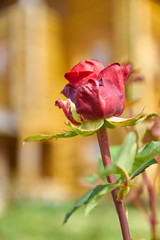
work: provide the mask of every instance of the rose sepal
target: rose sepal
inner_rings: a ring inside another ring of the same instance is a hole
[[[76,134],[84,136],[88,136],[93,134],[97,131],[102,127],[104,123],[104,119],[101,119],[97,120],[91,120],[85,121],[79,126],[74,125],[71,123],[70,122],[68,123],[71,128],[73,129]]]
[[[65,115],[69,121],[76,125],[80,125],[85,119],[82,115],[77,113],[76,110],[75,104],[71,101],[72,100],[68,98],[66,101],[64,101],[61,99],[57,99],[56,103],[54,104],[60,108],[62,108]]]
[[[109,128],[124,127],[129,126],[133,126],[138,124],[139,123],[138,120],[143,119],[143,111],[142,111],[136,115],[132,117],[126,118],[118,117],[112,116],[114,117],[105,118],[105,126]],[[144,121],[146,119],[145,117]]]
[[[152,113],[145,116],[144,117],[143,111],[143,109],[141,112],[134,116],[129,118],[115,117],[115,116],[107,118],[105,118],[105,126],[108,128],[125,127],[130,126],[134,126],[143,122],[144,121],[153,117],[159,117],[160,119],[160,114],[156,113]]]
[[[58,134],[53,135],[49,135],[41,134],[32,136],[25,138],[23,143],[29,142],[32,141],[42,141],[54,139],[58,140],[56,139],[61,138],[69,138],[77,136],[78,135],[74,132],[76,131],[65,131],[65,132]]]

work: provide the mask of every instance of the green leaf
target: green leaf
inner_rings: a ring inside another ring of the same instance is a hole
[[[119,185],[119,183],[112,184],[108,183],[106,184],[102,184],[98,185],[94,188],[88,191],[82,198],[77,201],[66,215],[64,221],[64,223],[66,223],[71,215],[80,207],[84,205],[90,203],[88,202],[96,196],[100,194],[105,188],[108,189],[108,192],[107,191],[106,189],[106,194],[110,192],[111,191]]]
[[[112,163],[113,165],[115,163],[118,157],[121,150],[122,146],[118,145],[116,146],[112,146],[110,147],[110,151]],[[121,174],[116,174],[115,172],[115,177],[117,181],[118,181],[121,176]]]
[[[90,191],[86,193],[82,198],[77,201],[76,202],[67,214],[66,214],[63,224],[67,222],[69,218],[76,210],[87,202],[93,192],[93,189],[90,189],[92,190],[88,190]]]
[[[110,166],[106,168],[101,172],[100,172],[98,176],[102,178],[106,177],[112,174],[116,174],[121,175],[126,177],[126,173],[127,174],[125,170],[124,169],[119,167],[120,166],[118,166],[115,164],[117,163],[113,164]]]
[[[116,161],[117,157],[118,156],[122,146],[111,146],[110,148],[110,152],[112,161],[113,164]],[[85,180],[89,183],[93,184],[98,178],[99,176],[100,178],[99,174],[95,173],[93,173],[92,176],[89,177]],[[101,156],[99,159],[99,163],[98,167],[99,173],[102,173],[104,169],[104,167],[103,162]],[[120,174],[116,174],[115,176],[117,181],[120,177]],[[105,181],[107,181],[106,176],[102,177],[101,175],[101,178]],[[116,171],[117,170],[114,170],[114,174]],[[111,171],[113,170],[108,170]]]
[[[124,126],[122,127],[127,126],[132,126],[136,125],[138,120],[142,117],[142,113],[143,111],[138,114],[134,116],[129,118],[113,117],[106,118],[105,121],[106,126],[111,128],[115,127]]]
[[[86,182],[92,184],[98,179],[99,175],[95,173],[93,173],[92,176],[86,178]]]
[[[107,193],[105,190],[105,189],[101,192],[102,193],[96,196],[92,199],[90,200],[86,207],[85,212],[85,216],[87,216],[97,205],[101,200],[103,197],[104,199],[104,197]]]
[[[72,124],[70,124],[71,128],[79,135],[86,136],[94,134],[97,130],[101,128],[104,123],[104,120],[102,119],[98,120],[92,120],[84,121],[80,126],[76,126]]]
[[[85,216],[87,216],[97,205],[102,199],[103,198],[114,189],[119,186],[119,183],[115,183],[117,184],[106,184],[106,187],[92,198],[90,200],[87,204],[85,211]]]
[[[116,145],[118,146],[112,146],[110,147],[110,151],[112,162],[112,163],[116,162],[117,159],[121,150],[122,146],[120,145]]]
[[[32,141],[36,141],[49,140],[55,138],[55,139],[62,138],[68,138],[73,137],[78,135],[73,131],[68,131],[66,132],[61,134],[51,135],[37,135],[29,137],[24,140],[24,142]]]
[[[104,167],[102,158],[100,156],[99,161],[98,168],[99,172],[105,169],[104,168]]]
[[[134,162],[137,151],[137,136],[135,132],[130,132],[127,136],[122,146],[116,161],[116,165],[120,167],[126,171],[129,174],[132,168],[132,166]]]
[[[146,164],[146,168],[150,163],[150,165],[153,164],[151,160],[153,160],[159,153],[160,155],[160,142],[152,141],[154,142],[151,142],[144,147],[136,156],[136,157],[129,174],[132,175],[132,179],[133,177],[136,173],[136,172],[140,171],[141,167],[143,171],[143,169],[145,166]]]
[[[103,178],[112,174],[116,174],[116,179],[118,182],[121,176],[122,176],[129,179],[133,179],[134,178],[142,172],[148,167],[153,164],[157,163],[157,162],[154,158],[158,155],[160,154],[160,142],[152,142],[148,144],[137,154],[137,142],[136,144],[137,139],[136,135],[134,132],[130,132],[126,138],[122,146],[118,146],[111,148],[112,161],[112,165],[99,172],[99,174],[94,174],[91,179],[92,182],[96,181],[98,177],[99,177]]]
[[[157,161],[153,158],[156,157],[159,153],[160,155],[160,142],[152,142],[148,144],[137,154],[136,155],[137,147],[137,146],[135,142],[136,138],[136,134],[135,136],[132,131],[127,137],[124,143],[120,149],[120,151],[118,155],[111,166],[110,166],[103,171],[99,173],[99,177],[109,176],[111,174],[121,174],[121,175],[126,177],[128,173],[129,178],[133,179],[146,169],[148,167],[153,164],[157,163]]]
[[[147,168],[152,165],[156,163],[159,163],[154,159],[151,160],[145,164],[136,171],[131,178],[132,179],[133,179],[141,173]]]
[[[115,165],[115,166],[111,168],[115,172],[113,173],[120,172],[120,169],[116,169],[120,166],[121,170],[124,170],[124,173],[121,172],[121,176],[122,175],[124,175],[125,171],[128,173],[129,177],[133,178],[132,179],[142,172],[148,167],[153,164],[157,163],[157,161],[153,159],[159,154],[160,154],[160,142],[152,142],[148,144],[144,147],[142,151],[140,151],[137,155],[137,144],[136,142],[137,138],[135,133],[134,132],[130,132],[125,140],[125,141],[120,149],[116,158]],[[109,169],[108,172],[109,174],[109,170],[111,174],[111,169]]]
[[[160,141],[153,141],[148,144],[146,144],[146,146],[136,155],[136,159],[140,160],[139,161],[143,159],[146,159],[147,161],[152,159],[159,154],[160,154]]]
[[[121,176],[124,176],[125,178],[129,178],[129,174],[128,174],[130,171],[134,162],[135,157],[137,152],[137,142],[136,144],[137,138],[135,132],[130,132],[127,136],[122,146],[118,146],[112,147],[110,148],[111,152],[112,165],[99,172],[99,175],[95,174],[88,180],[91,180],[93,183],[99,177],[103,178],[112,174],[115,174],[116,180],[119,180]]]
[[[104,171],[100,172],[99,176],[101,177],[108,176],[111,174],[120,174],[123,176],[128,177],[128,174],[130,171],[134,162],[135,157],[137,152],[137,142],[136,144],[137,138],[135,132],[130,132],[127,136],[123,144],[120,148],[117,148],[117,153],[115,153],[114,160],[112,163],[112,165],[106,168],[105,169]],[[112,154],[113,156],[113,153]]]

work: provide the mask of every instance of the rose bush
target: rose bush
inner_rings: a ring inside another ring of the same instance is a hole
[[[72,128],[72,131],[65,131],[59,134],[49,135],[42,134],[26,138],[24,142],[31,141],[38,141],[62,138],[70,138],[79,135],[84,136],[88,136],[96,133],[101,153],[100,163],[103,164],[103,171],[100,166],[99,173],[93,174],[89,181],[91,183],[95,182],[100,176],[105,182],[98,185],[91,189],[81,198],[77,201],[65,216],[64,223],[66,223],[72,214],[79,208],[85,205],[86,209],[86,215],[96,206],[103,197],[111,192],[116,209],[119,218],[123,239],[127,240],[131,240],[128,222],[123,199],[133,185],[129,182],[142,173],[145,177],[144,182],[148,189],[150,200],[150,213],[142,204],[142,209],[144,209],[151,226],[152,232],[152,239],[158,239],[157,231],[156,229],[158,221],[156,213],[156,201],[152,184],[148,180],[144,172],[146,168],[154,164],[160,163],[160,141],[151,141],[143,147],[138,148],[138,140],[137,131],[130,132],[122,145],[116,147],[113,161],[112,162],[110,151],[108,137],[106,129],[110,128],[134,126],[152,117],[157,117],[156,121],[150,132],[154,137],[158,138],[158,119],[160,119],[160,114],[156,113],[151,113],[147,115],[142,114],[142,111],[136,115],[128,118],[118,117],[123,112],[125,105],[125,84],[131,72],[131,65],[128,64],[123,67],[116,63],[112,64],[105,68],[99,61],[95,60],[85,61],[83,60],[71,69],[72,70],[64,75],[69,82],[61,92],[67,97],[66,101],[58,99],[55,105],[61,107],[69,121],[68,125]]]
[[[130,74],[131,70],[131,66],[129,63],[126,67],[121,67],[119,63],[115,63],[110,65],[105,68],[102,63],[96,60],[92,60],[88,61],[83,60],[72,68],[71,71],[65,74],[65,77],[69,82],[62,91],[63,95],[68,98],[66,102],[60,99],[57,100],[55,105],[63,109],[66,116],[73,124],[77,125],[81,124],[84,120],[92,120],[103,119],[112,116],[119,116],[123,112],[125,105],[125,84]]]

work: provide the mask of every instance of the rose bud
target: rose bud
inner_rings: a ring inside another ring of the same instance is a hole
[[[116,63],[110,65],[105,68],[100,61],[94,60],[87,61],[83,60],[71,69],[71,71],[65,74],[65,77],[69,82],[62,91],[62,92],[71,102],[65,102],[60,99],[56,100],[56,105],[62,108],[67,118],[74,124],[80,124],[84,121],[89,120],[93,120],[102,119],[113,116],[118,116],[124,111],[125,103],[125,84],[130,74],[131,70],[131,66],[130,64],[124,67],[121,67],[120,64]],[[72,103],[72,110],[75,105],[74,117],[71,110],[71,103]],[[81,119],[80,121],[76,119]]]

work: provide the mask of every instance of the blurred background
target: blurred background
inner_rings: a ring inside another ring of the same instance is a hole
[[[55,141],[22,144],[25,137],[37,134],[55,134],[67,129],[63,112],[54,106],[55,99],[63,97],[60,93],[67,83],[63,76],[76,64],[83,59],[96,59],[100,61],[106,66],[114,62],[125,63],[130,62],[139,72],[143,80],[128,87],[133,99],[140,99],[132,110],[135,115],[145,107],[145,113],[158,112],[160,108],[160,1],[152,0],[36,0],[0,0],[0,209],[2,213],[6,207],[13,202],[31,200],[58,204],[63,203],[71,199],[76,199],[86,192],[89,186],[85,181],[86,177],[97,171],[99,152],[95,136],[85,138],[79,137]],[[122,143],[126,133],[124,129],[109,131],[110,143],[116,145]],[[1,239],[20,239],[19,237],[6,238]],[[98,239],[91,236],[85,239]],[[21,237],[21,239],[32,239],[31,237],[25,238]],[[44,236],[42,239],[52,239]],[[63,239],[72,239],[71,236]],[[157,194],[159,189],[157,186]]]

